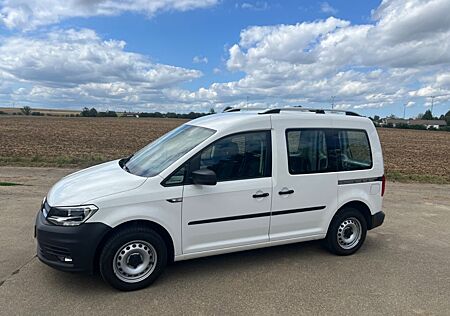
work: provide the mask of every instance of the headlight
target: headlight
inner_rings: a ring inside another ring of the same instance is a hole
[[[68,207],[46,207],[45,202],[43,210],[44,215],[48,221],[56,225],[65,226],[76,226],[82,224],[99,209],[94,205],[88,205]]]

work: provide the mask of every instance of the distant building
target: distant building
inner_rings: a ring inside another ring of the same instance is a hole
[[[422,125],[426,127],[427,129],[432,128],[438,129],[443,126],[446,126],[447,124],[445,120],[433,120],[411,119],[406,119],[388,118],[384,118],[383,120],[382,118],[381,126],[388,126],[397,127],[400,125],[410,125],[408,126],[417,125]]]
[[[443,126],[446,126],[447,124],[445,120],[427,120],[415,119],[413,120],[409,120],[409,125],[422,125],[426,126],[427,129],[431,127],[438,129]]]
[[[384,118],[383,120],[382,118],[381,126],[386,126],[388,125],[393,127],[397,127],[399,125],[403,124],[408,125],[408,120],[403,119],[391,118]]]
[[[134,117],[139,118],[139,114],[138,113],[128,112],[124,112],[122,115],[122,117]]]

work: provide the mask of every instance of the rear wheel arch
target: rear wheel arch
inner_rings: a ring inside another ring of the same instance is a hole
[[[157,223],[152,221],[146,220],[131,220],[133,221],[124,222],[110,230],[102,239],[98,245],[96,249],[94,261],[94,271],[98,271],[99,261],[100,255],[104,246],[110,237],[119,230],[123,230],[132,227],[146,227],[151,229],[158,233],[164,241],[167,249],[167,255],[169,263],[174,262],[174,257],[175,251],[173,239],[169,233],[164,227]]]
[[[330,225],[334,218],[344,210],[347,208],[352,208],[357,210],[363,215],[365,220],[366,220],[367,228],[372,227],[372,215],[370,209],[367,204],[361,201],[357,200],[353,200],[343,204],[333,216],[330,221],[328,225],[328,230]]]

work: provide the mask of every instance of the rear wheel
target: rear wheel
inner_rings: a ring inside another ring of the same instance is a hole
[[[110,238],[106,243],[101,253],[99,262],[100,266],[100,272],[104,280],[117,289],[125,291],[137,290],[149,286],[161,274],[167,262],[167,249],[164,240],[154,231],[145,227],[134,227],[119,231]]]
[[[331,252],[340,255],[350,255],[356,252],[363,244],[367,233],[367,224],[364,217],[357,209],[351,208],[345,208],[336,215],[333,219],[328,230],[327,236],[325,241],[328,248]]]

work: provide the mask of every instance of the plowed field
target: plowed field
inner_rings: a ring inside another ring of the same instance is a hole
[[[186,121],[177,119],[127,118],[74,118],[52,117],[24,117],[2,116],[0,120],[0,165],[45,166],[86,166],[112,159],[127,156],[171,129]],[[450,132],[444,132],[392,129],[378,129],[384,153],[386,173],[391,180],[396,180],[444,183],[450,183]]]

